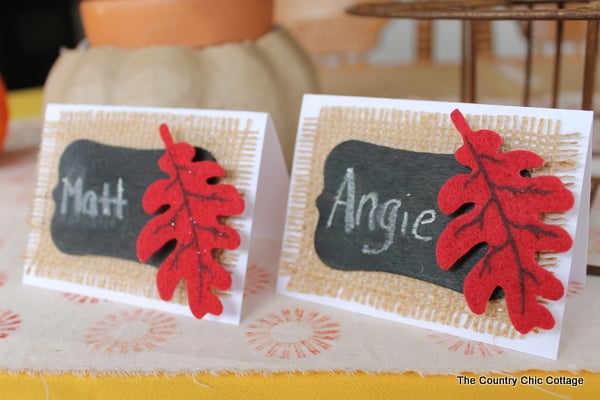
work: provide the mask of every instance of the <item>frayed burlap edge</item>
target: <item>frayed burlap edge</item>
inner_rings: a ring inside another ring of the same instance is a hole
[[[453,153],[463,142],[447,114],[405,110],[331,106],[322,108],[318,118],[305,118],[302,122],[301,135],[297,144],[286,232],[281,263],[280,274],[289,278],[286,289],[294,292],[319,295],[351,301],[405,317],[429,321],[507,338],[520,337],[508,318],[504,300],[491,301],[485,314],[477,315],[470,311],[462,294],[433,284],[402,276],[379,272],[345,272],[329,268],[316,256],[313,237],[319,217],[315,199],[323,191],[323,174],[326,158],[335,146],[343,141],[353,139],[405,150],[447,154]],[[545,166],[531,172],[535,175],[557,175],[568,187],[573,185],[577,139],[581,136],[577,133],[561,134],[559,120],[507,115],[465,115],[473,130],[488,129],[498,132],[503,138],[503,151],[518,149],[534,151],[545,159]],[[540,266],[551,269],[556,266],[556,258],[552,253],[539,254]],[[564,216],[559,213],[545,216],[548,223],[565,224]]]

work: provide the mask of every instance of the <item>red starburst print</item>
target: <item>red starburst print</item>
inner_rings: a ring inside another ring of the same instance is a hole
[[[93,297],[70,293],[63,293],[62,296],[68,301],[80,304],[96,304],[100,302],[101,301],[107,301],[105,300],[101,300],[97,298]]]
[[[108,315],[89,328],[84,338],[84,342],[95,350],[109,354],[118,354],[125,355],[131,353],[137,353],[153,349],[169,341],[171,337],[179,333],[179,327],[173,317],[157,311],[137,309],[131,312],[127,311],[116,314]]]
[[[321,315],[317,312],[307,312],[301,309],[283,310],[278,314],[272,313],[250,325],[245,334],[248,342],[257,352],[263,353],[270,358],[290,359],[295,358],[304,358],[310,355],[316,356],[322,352],[331,348],[341,335],[340,324],[327,316]]]
[[[17,330],[21,324],[21,319],[19,315],[9,310],[0,310],[0,339],[4,339]]]
[[[571,281],[573,282],[569,282],[567,290],[567,297],[572,297],[581,293],[584,291],[585,287],[584,285],[578,282],[575,282]]]
[[[265,268],[257,266],[256,264],[251,264],[248,268],[247,273],[244,292],[244,297],[251,295],[255,295],[261,292],[267,288],[271,283],[271,275]]]
[[[473,341],[459,338],[451,335],[439,333],[431,333],[427,336],[435,340],[435,343],[446,348],[449,351],[462,353],[468,356],[479,356],[484,357],[501,356],[505,354],[505,351],[501,348],[481,342]]]
[[[6,283],[8,279],[8,275],[6,273],[2,272],[0,272],[0,287],[4,286]]]

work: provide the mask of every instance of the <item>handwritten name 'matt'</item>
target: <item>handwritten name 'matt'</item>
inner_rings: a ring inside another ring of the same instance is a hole
[[[378,192],[374,191],[364,194],[358,198],[354,171],[354,167],[348,167],[342,181],[337,190],[333,200],[333,204],[327,218],[326,228],[330,228],[333,224],[337,212],[343,213],[344,233],[352,233],[356,227],[360,226],[364,215],[366,215],[367,226],[370,231],[381,229],[385,231],[385,240],[378,249],[365,244],[361,248],[362,254],[374,255],[386,252],[395,241],[398,223],[400,223],[400,233],[404,236],[408,236],[420,241],[431,241],[434,237],[421,234],[419,230],[420,226],[436,222],[436,211],[432,209],[423,210],[416,216],[411,225],[409,211],[403,211],[399,222],[398,213],[403,204],[401,199],[393,198],[381,203]]]
[[[88,190],[84,191],[84,180],[79,176],[73,184],[69,178],[61,178],[62,190],[60,208],[60,214],[65,215],[72,213],[76,216],[82,215],[94,218],[99,216],[115,218],[119,220],[123,220],[123,211],[128,202],[124,197],[124,187],[122,178],[119,178],[116,183],[116,194],[111,195],[111,183],[103,182],[102,193],[98,194],[93,190]]]

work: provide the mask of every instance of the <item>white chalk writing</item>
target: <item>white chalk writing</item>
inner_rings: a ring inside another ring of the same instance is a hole
[[[71,211],[77,216],[83,215],[95,218],[101,215],[105,217],[114,217],[120,220],[123,220],[123,210],[128,202],[123,196],[124,190],[123,181],[120,177],[117,181],[116,195],[111,196],[111,187],[109,183],[104,183],[100,196],[93,190],[84,191],[84,180],[79,176],[73,184],[67,177],[62,179],[62,193],[60,207],[60,215],[66,215]]]
[[[354,167],[348,167],[342,181],[334,197],[332,206],[326,222],[326,228],[330,228],[333,224],[336,213],[343,208],[344,232],[348,234],[352,233],[360,225],[366,215],[367,228],[372,232],[379,228],[385,232],[385,238],[382,244],[376,248],[364,244],[361,250],[363,254],[374,255],[382,253],[389,249],[396,239],[399,209],[403,206],[401,198],[392,198],[382,203],[379,198],[379,194],[375,191],[361,195],[356,205],[357,195],[357,188]],[[420,241],[430,241],[434,237],[422,235],[419,231],[420,227],[435,222],[437,212],[433,209],[427,209],[422,211],[415,217],[409,233],[408,230],[410,216],[408,211],[402,210],[400,229],[400,235],[409,236]],[[406,193],[406,198],[410,198],[410,193]]]

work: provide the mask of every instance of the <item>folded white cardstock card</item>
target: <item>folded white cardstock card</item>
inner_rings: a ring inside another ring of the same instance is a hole
[[[302,106],[293,167],[278,286],[282,294],[427,328],[549,358],[557,357],[569,281],[585,282],[590,185],[590,138],[593,112],[436,102],[314,95],[306,95]]]
[[[236,324],[240,321],[246,268],[253,259],[257,240],[280,240],[283,229],[289,180],[275,129],[268,114],[253,112],[49,104],[46,109],[31,222],[32,228],[26,252],[23,280],[25,284],[107,299],[165,311]]]

